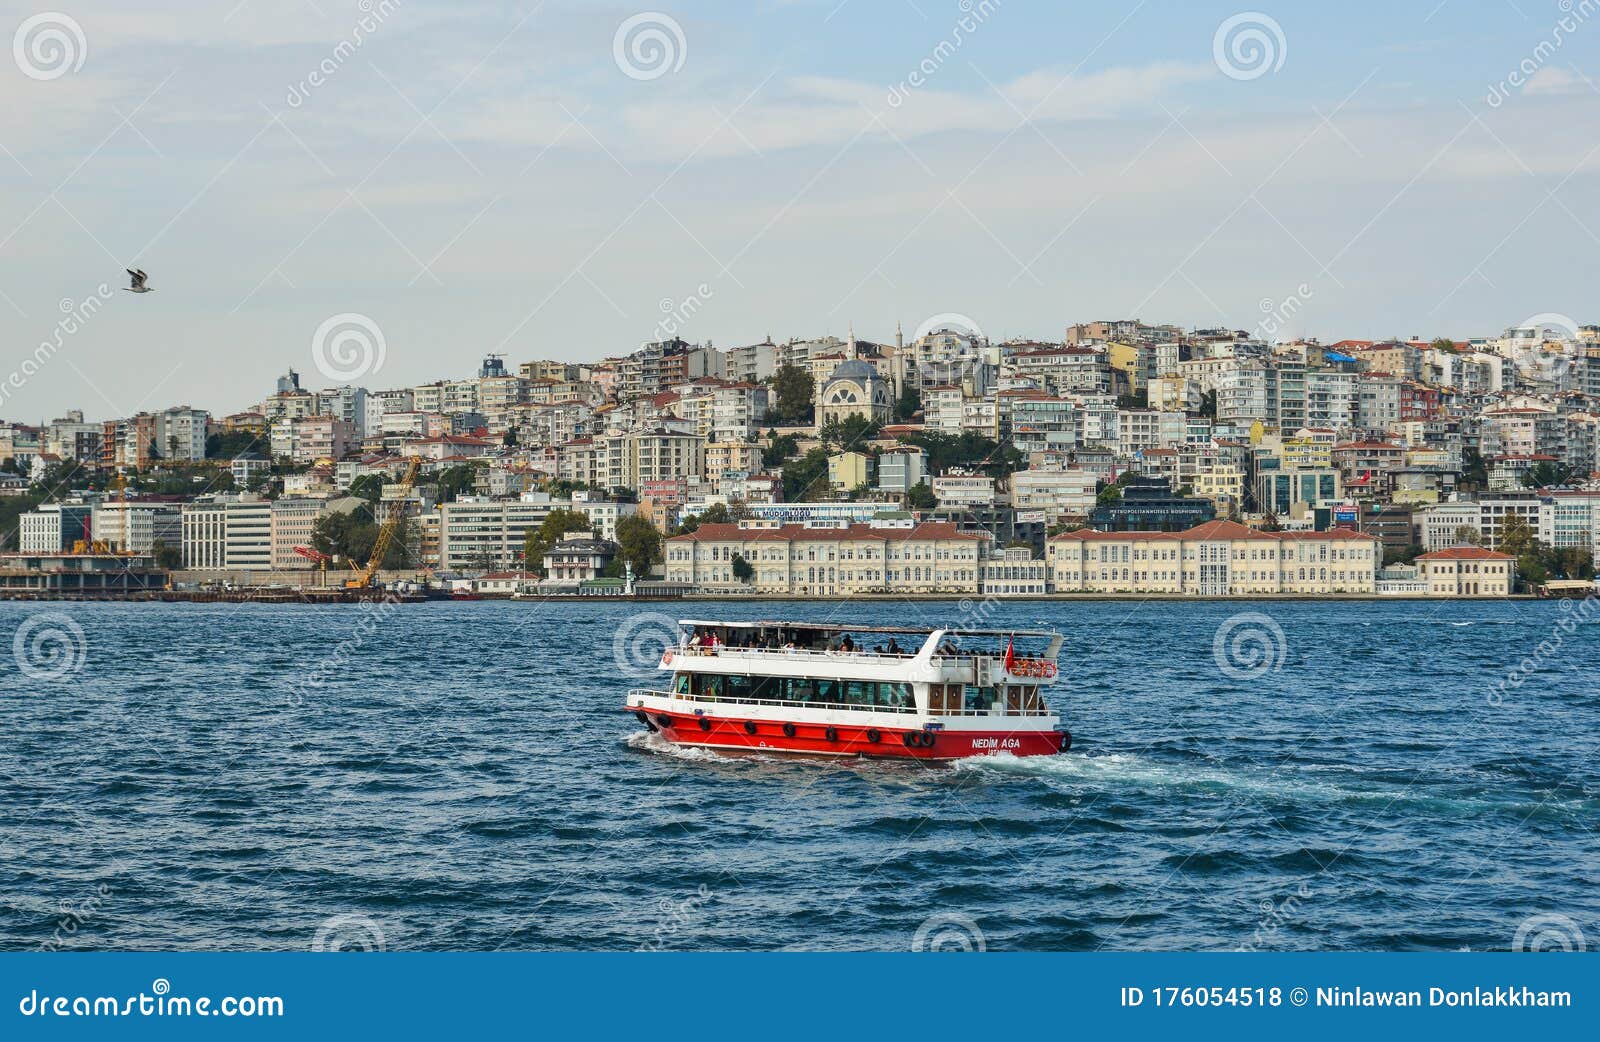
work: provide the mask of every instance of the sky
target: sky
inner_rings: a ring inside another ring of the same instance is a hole
[[[0,90],[0,420],[37,423],[77,408],[94,420],[187,403],[223,415],[259,401],[291,367],[311,389],[353,382],[375,389],[473,375],[484,355],[592,361],[671,334],[720,346],[828,334],[887,341],[940,315],[958,314],[991,338],[1060,338],[1067,323],[1114,318],[1256,330],[1271,339],[1489,336],[1538,314],[1600,322],[1593,300],[1600,233],[1600,0],[1424,0],[1420,3],[1074,3],[997,0],[766,0],[637,6],[557,0],[225,0],[221,3],[25,1],[4,5]],[[152,294],[123,293],[125,266],[147,270]]]

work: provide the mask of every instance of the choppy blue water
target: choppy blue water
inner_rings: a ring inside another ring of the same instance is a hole
[[[1600,944],[1600,717],[1594,621],[1562,629],[1572,607],[1546,603],[1018,603],[993,608],[988,626],[1057,626],[1068,638],[1055,702],[1076,734],[1073,752],[1053,758],[983,760],[941,770],[902,764],[826,764],[674,752],[645,739],[618,706],[664,617],[695,616],[923,622],[973,616],[972,604],[478,604],[401,605],[371,628],[364,608],[236,605],[0,604],[0,947],[81,949],[576,949],[832,949],[984,946],[990,949],[1471,949]],[[1500,692],[1510,669],[1528,671]]]

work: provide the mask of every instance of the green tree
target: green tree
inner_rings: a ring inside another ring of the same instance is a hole
[[[1531,526],[1519,515],[1507,514],[1502,524],[1498,546],[1499,552],[1511,555],[1516,558],[1519,577],[1526,584],[1537,585],[1546,582],[1551,576],[1551,570],[1545,547],[1540,542]]]
[[[661,560],[662,535],[650,521],[640,514],[635,513],[622,518],[617,524],[616,534],[619,547],[618,557],[631,566],[636,577],[646,577],[654,564]]]
[[[1453,531],[1453,542],[1458,545],[1466,545],[1481,546],[1485,543],[1483,536],[1479,529],[1471,525],[1460,525]]]
[[[1565,485],[1572,479],[1572,468],[1560,461],[1540,461],[1523,474],[1522,481],[1524,486],[1532,488],[1544,488]]]
[[[1267,532],[1278,532],[1282,530],[1282,526],[1275,512],[1268,511],[1262,523],[1260,530]]]
[[[809,372],[796,366],[786,364],[778,369],[772,382],[776,400],[773,406],[773,411],[779,419],[791,424],[810,422],[813,415],[814,380]]]
[[[263,438],[249,431],[241,430],[219,432],[208,436],[206,441],[205,454],[208,459],[226,459],[230,460],[247,453],[254,453],[264,457],[269,456],[269,446]]]
[[[686,515],[682,518],[674,534],[688,534],[694,532],[703,524],[724,524],[731,523],[734,519],[732,514],[728,507],[720,503],[713,503],[704,509],[701,513]]]
[[[380,501],[385,479],[382,474],[366,474],[355,478],[351,483],[348,489],[348,495],[366,500],[369,504],[375,504]]]
[[[798,454],[798,439],[792,435],[774,436],[763,450],[762,457],[763,465],[769,468],[779,466]]]
[[[453,502],[462,494],[470,492],[474,488],[477,475],[477,467],[471,464],[459,464],[446,468],[437,477],[438,502],[442,503]]]
[[[894,414],[896,420],[900,422],[909,422],[922,407],[919,385],[914,377],[906,380],[895,405]]]
[[[1454,341],[1450,338],[1441,336],[1435,338],[1430,342],[1429,347],[1435,350],[1456,353],[1456,346]]]
[[[819,446],[807,452],[803,457],[785,464],[781,472],[785,500],[791,502],[804,501],[813,488],[826,480],[829,452]]]
[[[731,560],[731,569],[735,578],[741,582],[748,583],[754,578],[755,569],[741,554],[735,553]]]
[[[922,481],[911,487],[907,492],[907,507],[914,510],[931,510],[937,506],[937,499],[926,481]]]
[[[1424,552],[1424,548],[1418,544],[1411,544],[1403,547],[1389,547],[1385,549],[1383,563],[1386,566],[1398,564],[1412,564],[1416,558]]]
[[[833,445],[843,449],[859,450],[865,442],[875,436],[881,429],[881,425],[857,413],[851,413],[841,420],[831,419],[822,426],[820,436],[825,445]]]
[[[526,569],[541,576],[545,574],[543,557],[567,532],[587,530],[592,524],[584,513],[563,508],[558,508],[549,512],[539,527],[527,530],[524,543],[524,565]]]
[[[157,567],[169,570],[177,570],[182,568],[182,554],[179,548],[171,546],[161,540],[155,540],[152,544],[153,556]]]
[[[1470,446],[1462,449],[1462,460],[1461,483],[1467,489],[1479,489],[1484,487],[1488,484],[1487,464],[1478,449]]]

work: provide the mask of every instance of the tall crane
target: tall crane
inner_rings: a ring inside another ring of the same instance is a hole
[[[357,569],[357,575],[346,580],[344,585],[346,589],[366,589],[372,587],[374,577],[378,571],[397,532],[404,512],[404,503],[396,505],[380,528],[368,561],[364,568]],[[403,498],[413,488],[422,460],[420,456],[412,456],[407,470],[399,485],[399,497]]]

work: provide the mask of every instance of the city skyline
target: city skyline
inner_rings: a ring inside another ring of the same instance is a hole
[[[1362,20],[1331,11],[1153,3],[1069,14],[1017,1],[961,6],[782,3],[732,18],[703,3],[647,11],[593,4],[456,7],[406,0],[390,4],[248,5],[201,18],[157,2],[134,15],[102,3],[14,17],[14,60],[0,71],[19,103],[0,116],[0,323],[11,371],[53,335],[66,305],[108,297],[0,407],[5,419],[34,423],[74,408],[105,418],[186,402],[221,414],[246,407],[287,368],[313,373],[311,342],[326,320],[353,312],[382,329],[386,362],[360,383],[396,388],[472,372],[485,352],[582,362],[625,353],[668,331],[721,346],[828,334],[880,341],[951,309],[967,314],[991,338],[1058,338],[1065,324],[1111,317],[1247,329],[1295,298],[1280,338],[1486,337],[1537,314],[1586,316],[1587,266],[1600,226],[1595,151],[1570,133],[1600,116],[1593,5],[1438,6]],[[124,267],[149,270],[154,294],[121,294]],[[29,49],[44,31],[65,51]]]

